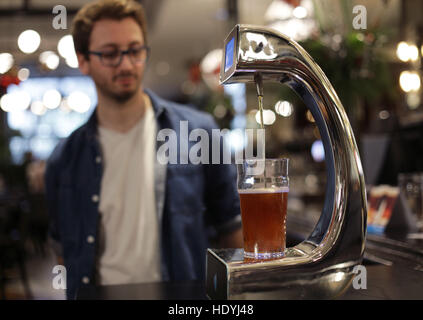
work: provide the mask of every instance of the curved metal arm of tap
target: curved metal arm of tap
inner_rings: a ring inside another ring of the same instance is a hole
[[[287,250],[286,257],[277,263],[285,265],[300,265],[320,263],[325,266],[352,261],[360,261],[363,253],[366,231],[366,192],[361,162],[352,129],[344,109],[334,89],[320,68],[303,48],[293,40],[271,29],[245,25],[237,25],[229,35],[225,42],[225,55],[221,70],[221,83],[252,82],[259,76],[263,81],[274,81],[282,83],[290,87],[302,98],[312,114],[319,129],[324,147],[327,172],[327,187],[324,205],[321,216],[315,228],[307,240],[296,246]]]

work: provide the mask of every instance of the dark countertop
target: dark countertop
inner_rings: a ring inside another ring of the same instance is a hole
[[[355,289],[351,286],[339,299],[346,300],[392,299],[423,299],[423,272],[398,266],[371,265],[366,267],[367,273],[367,289]],[[78,300],[203,300],[207,299],[205,292],[205,287],[204,283],[193,281],[189,282],[169,282],[137,284],[88,287],[81,290],[78,295]]]
[[[404,300],[423,300],[423,272],[394,265],[393,266],[375,265],[373,266],[366,266],[367,274],[367,289],[355,289],[351,286],[344,295],[338,299],[353,300]]]
[[[207,299],[205,293],[205,286],[203,283],[194,281],[188,281],[186,282],[165,282],[136,284],[118,285],[100,286],[91,286],[81,289],[78,293],[77,300],[203,300]]]

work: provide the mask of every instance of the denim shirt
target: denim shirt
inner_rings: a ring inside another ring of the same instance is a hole
[[[229,232],[241,226],[239,200],[236,188],[236,172],[233,164],[180,164],[161,165],[156,158],[155,176],[156,210],[160,227],[161,269],[163,281],[201,280],[205,278],[205,259],[209,235]],[[78,288],[96,283],[97,238],[99,215],[100,190],[103,168],[101,147],[98,138],[98,124],[95,110],[86,124],[82,126],[58,144],[48,160],[45,178],[50,221],[49,234],[59,254],[63,255],[67,277],[67,299],[75,299]],[[188,121],[188,131],[198,128],[206,129],[211,140],[211,130],[218,128],[210,115],[160,98],[150,91],[146,90],[152,102],[158,130],[168,128],[176,132],[178,140],[178,157],[180,153],[180,121]],[[196,143],[189,140],[189,147]],[[157,142],[158,149],[161,142]]]

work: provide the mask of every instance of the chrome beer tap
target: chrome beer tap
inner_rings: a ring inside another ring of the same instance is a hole
[[[209,249],[207,255],[207,293],[210,298],[225,299],[273,299],[328,298],[335,297],[351,283],[354,267],[360,264],[363,256],[366,232],[366,192],[360,157],[352,129],[343,106],[331,84],[321,69],[300,45],[288,37],[269,28],[246,25],[236,25],[225,40],[220,79],[222,85],[237,82],[254,82],[259,96],[263,94],[262,82],[278,82],[291,88],[301,97],[312,114],[319,129],[324,148],[327,173],[327,182],[325,199],[321,216],[309,237],[299,244],[286,250],[285,258],[257,263],[245,263],[242,258],[242,249]]]

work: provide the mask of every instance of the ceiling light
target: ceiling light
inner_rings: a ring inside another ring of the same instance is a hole
[[[263,112],[263,124],[266,125],[271,125],[275,122],[276,118],[276,117],[275,113],[271,110],[268,109],[264,109]],[[256,115],[255,116],[256,121],[259,125],[261,122],[260,115],[260,111],[257,111]]]
[[[55,70],[58,66],[60,61],[59,57],[55,52],[51,51],[45,51],[40,54],[39,61],[49,69],[51,70]]]
[[[278,101],[275,105],[275,112],[284,117],[288,117],[292,114],[293,110],[293,107],[291,103],[287,101]]]
[[[91,101],[88,95],[82,92],[78,91],[74,91],[68,96],[67,101],[67,105],[73,110],[80,113],[84,113],[84,112],[88,111],[91,106]]]
[[[31,30],[26,30],[19,35],[18,40],[18,46],[21,51],[27,54],[29,54],[35,52],[38,48],[40,44],[41,40],[41,38],[37,31]]]
[[[43,104],[49,109],[54,109],[58,107],[59,107],[62,98],[60,93],[56,90],[55,89],[51,89],[46,91],[43,96]]]
[[[72,68],[78,68],[78,60],[76,54],[75,55],[67,57],[66,60],[65,59],[67,65]]]
[[[43,115],[46,111],[46,107],[44,105],[41,101],[35,101],[31,104],[30,108],[31,112],[39,116]]]
[[[421,100],[420,98],[420,94],[417,92],[411,92],[406,94],[406,101],[409,108],[413,110],[418,108],[420,105]]]
[[[57,48],[59,53],[65,60],[67,65],[72,68],[76,68],[78,67],[78,63],[77,56],[75,51],[73,39],[71,35],[67,35],[65,36],[64,36],[59,40]]]
[[[418,49],[416,45],[412,44],[402,41],[403,42],[398,43],[396,52],[397,56],[401,61],[406,62],[410,60],[413,61],[417,61],[419,54]]]
[[[30,74],[30,70],[27,68],[22,68],[18,71],[17,76],[20,81],[24,81],[28,79]]]
[[[31,98],[28,92],[22,90],[18,90],[4,95],[3,95],[0,101],[0,106],[4,111],[9,112],[17,110],[25,110],[29,105],[31,101]]]
[[[408,53],[408,44],[405,42],[401,42],[399,43],[398,43],[396,52],[397,56],[400,60],[405,62],[408,61],[409,58]]]
[[[293,11],[292,13],[295,18],[302,19],[306,17],[307,16],[307,12],[306,8],[305,8],[301,6],[297,6]]]
[[[7,73],[5,72],[9,71],[12,66],[13,66],[14,60],[13,56],[9,53],[1,53],[0,56],[0,74]]]
[[[412,61],[417,61],[419,54],[417,46],[413,45],[409,45],[408,50],[409,59]]]
[[[416,91],[420,89],[421,83],[420,77],[417,72],[412,71],[412,72],[408,71],[405,71],[401,72],[399,81],[401,89],[405,92],[407,92]]]
[[[72,55],[75,54],[73,39],[71,35],[65,35],[59,40],[57,48],[59,53],[62,57],[66,59],[67,57]]]

